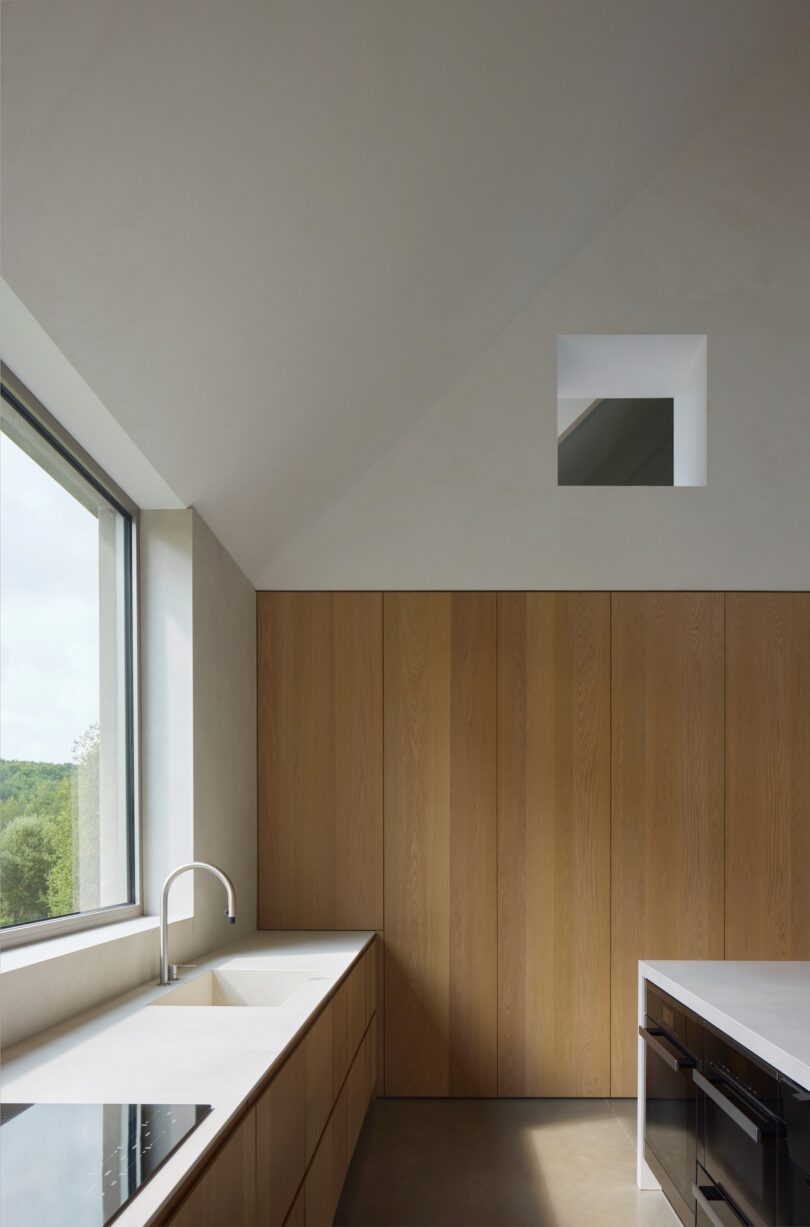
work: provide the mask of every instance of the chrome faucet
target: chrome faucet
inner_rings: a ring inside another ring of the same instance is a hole
[[[194,861],[178,867],[168,875],[162,889],[160,908],[160,985],[166,985],[175,982],[178,978],[178,968],[187,965],[179,964],[170,964],[168,960],[168,898],[171,885],[175,879],[186,871],[195,870],[207,870],[221,881],[227,893],[227,906],[225,914],[230,925],[236,923],[235,906],[235,890],[231,879],[221,870],[209,863]]]

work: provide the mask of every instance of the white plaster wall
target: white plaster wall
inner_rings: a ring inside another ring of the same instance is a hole
[[[194,675],[192,573],[194,513],[190,510],[142,512],[139,525],[140,551],[141,744],[141,797],[143,865],[142,892],[145,912],[157,915],[162,885],[171,868],[192,858],[194,826]],[[183,877],[172,888],[171,905],[173,914],[190,916],[193,906],[192,879]]]
[[[4,279],[0,275],[0,356],[17,377],[58,419],[61,424],[140,508],[182,508],[181,501],[59,349]]]
[[[194,942],[200,952],[256,929],[257,915],[256,696],[256,591],[199,515],[195,513],[193,538],[194,762],[194,856],[223,868],[233,879],[237,896],[237,925],[227,927],[224,916],[225,898],[221,885],[206,874],[195,874]]]
[[[514,322],[422,418],[323,514],[292,538],[259,577],[259,588],[807,588],[810,583],[810,160],[810,37],[805,35],[776,57],[620,216]],[[707,483],[705,488],[557,488],[555,344],[558,333],[704,333],[708,335]]]

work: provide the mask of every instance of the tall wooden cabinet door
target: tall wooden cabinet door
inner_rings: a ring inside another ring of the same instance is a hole
[[[498,985],[498,1094],[508,1096],[604,1096],[610,1094],[610,595],[605,593],[511,593],[498,596],[498,849],[499,916]]]
[[[262,593],[258,594],[258,831],[260,928],[382,929],[382,599],[379,593]]]
[[[635,1096],[637,1081],[637,960],[642,959],[723,959],[724,955],[724,599],[722,593],[613,593],[612,598],[612,818],[611,841],[612,898],[611,1095]]]
[[[727,707],[726,744],[726,957],[733,959],[810,959],[810,593],[728,593],[726,600],[726,685]]]
[[[497,1087],[496,655],[496,599],[493,593],[411,593],[384,595],[385,784],[385,1093],[389,1095],[495,1095]]]

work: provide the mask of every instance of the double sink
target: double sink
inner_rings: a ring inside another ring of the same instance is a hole
[[[289,998],[308,981],[319,978],[309,971],[288,969],[290,970],[216,970],[205,972],[187,980],[150,1003],[151,1006],[164,1007],[170,1006],[277,1007],[284,1005]]]

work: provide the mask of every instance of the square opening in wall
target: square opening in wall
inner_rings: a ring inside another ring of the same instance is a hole
[[[704,486],[706,482],[706,336],[694,334],[588,334],[557,337],[557,400],[558,486]]]

